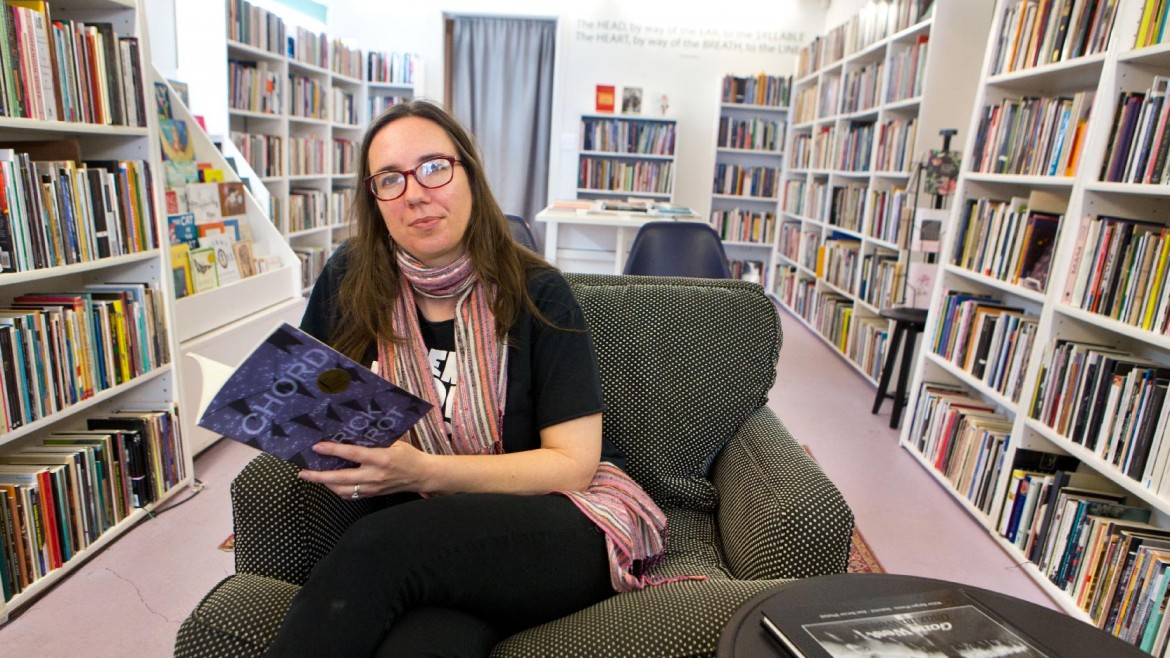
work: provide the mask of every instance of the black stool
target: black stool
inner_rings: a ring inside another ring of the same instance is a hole
[[[907,402],[907,388],[913,356],[918,334],[924,330],[928,310],[913,308],[894,308],[881,311],[879,316],[894,321],[894,331],[892,339],[888,345],[876,396],[871,413],[877,415],[883,401],[888,397],[893,397],[893,407],[889,427],[897,429],[900,423],[901,413]],[[900,371],[895,394],[891,396],[888,392],[888,388],[895,364],[894,357],[897,353],[905,335],[907,343],[901,347],[902,355]]]

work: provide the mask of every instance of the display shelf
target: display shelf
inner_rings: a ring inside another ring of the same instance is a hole
[[[909,195],[913,169],[926,149],[941,147],[940,129],[955,129],[962,135],[971,114],[985,38],[981,28],[990,24],[990,3],[902,3],[866,3],[853,18],[806,47],[801,62],[832,62],[802,75],[794,82],[794,124],[784,149],[790,154],[780,185],[784,195],[802,193],[799,214],[783,211],[792,206],[785,198],[780,203],[782,218],[800,223],[803,254],[807,235],[818,236],[807,248],[823,250],[832,236],[856,241],[850,286],[834,286],[817,277],[818,284],[846,298],[854,314],[847,317],[845,355],[868,353],[859,347],[864,338],[852,328],[853,316],[864,317],[868,336],[877,322],[887,328],[875,338],[881,351],[894,326],[879,315],[884,310],[851,291],[862,291],[863,259],[870,267],[892,253],[898,256],[899,267],[870,271],[866,284],[900,292],[901,286],[874,276],[901,277],[909,264],[904,248],[877,235],[898,235],[897,228],[876,231],[882,203],[874,195],[896,192]],[[888,15],[887,10],[898,12],[898,24],[874,24],[875,17]],[[835,42],[844,45],[839,59],[822,50]],[[917,197],[918,206],[927,207],[930,201],[926,194]],[[895,144],[893,134],[898,128],[906,138]],[[930,4],[925,15],[915,13]],[[800,273],[813,274],[801,265]]]
[[[40,390],[28,398],[27,415],[4,406],[0,413],[1,426],[0,435],[0,461],[35,445],[52,433],[86,428],[86,419],[134,406],[151,404],[172,413],[182,390],[173,364],[176,351],[173,282],[165,250],[158,243],[167,233],[162,185],[163,173],[159,123],[149,99],[139,96],[145,126],[105,125],[0,117],[0,137],[7,142],[30,142],[27,151],[13,144],[15,154],[30,152],[32,162],[51,159],[35,153],[38,146],[59,139],[80,150],[79,166],[100,167],[95,161],[132,161],[143,176],[137,180],[112,172],[119,180],[110,193],[136,195],[125,203],[143,203],[136,227],[108,225],[111,231],[126,231],[122,240],[138,240],[137,252],[64,265],[0,273],[0,306],[9,308],[23,295],[65,294],[80,300],[76,293],[93,284],[117,283],[138,288],[143,303],[126,306],[126,298],[93,301],[93,306],[63,313],[50,302],[40,302],[24,319],[4,326],[5,343],[24,342],[30,329],[26,322],[56,326],[53,317],[68,319],[69,313],[81,323],[59,349],[41,350],[39,345],[25,355],[3,348],[2,391]],[[63,549],[60,566],[49,566],[13,586],[14,571],[4,571],[8,599],[0,602],[0,624],[28,606],[157,507],[182,491],[192,480],[192,458],[180,432],[164,437],[173,465],[151,493],[146,509],[130,509],[124,519]],[[53,0],[53,18],[112,24],[116,37],[137,38],[137,69],[120,77],[118,86],[99,93],[122,94],[121,84],[149,90],[150,44],[141,0]],[[57,219],[28,204],[28,196],[5,210],[7,239],[17,242],[42,239]],[[73,222],[60,224],[55,240],[68,233],[77,239],[82,258],[89,249],[100,252],[95,209],[88,198],[75,201]],[[24,533],[39,534],[48,543],[49,533],[39,510],[29,506],[21,518],[5,517],[18,542]],[[112,364],[114,356],[103,354],[106,344],[134,354],[130,366],[116,365],[123,375],[106,372],[98,363]],[[50,480],[38,480],[36,485],[18,484],[11,491],[17,496],[55,496]],[[19,569],[15,549],[0,535],[1,563]],[[15,168],[4,170],[10,196],[22,180]],[[62,203],[50,187],[42,190],[40,203]],[[40,93],[46,98],[60,94],[60,83],[54,80]],[[122,313],[142,334],[132,335],[122,329]],[[55,360],[67,358],[77,367],[51,368]],[[60,508],[61,517],[72,516],[78,508]],[[13,41],[14,55],[26,49]],[[92,351],[79,346],[90,342],[96,346]],[[24,264],[42,263],[37,256]]]
[[[1075,457],[1078,472],[1097,476],[1126,496],[1126,504],[1149,509],[1153,526],[1170,529],[1170,500],[1143,482],[1136,468],[1151,471],[1164,427],[1153,425],[1146,415],[1164,413],[1160,396],[1145,398],[1150,406],[1136,407],[1130,393],[1119,390],[1114,406],[1093,417],[1093,432],[1109,427],[1111,433],[1084,439],[1086,415],[1079,403],[1082,398],[1092,404],[1110,387],[1097,388],[1098,375],[1113,382],[1114,369],[1102,374],[1085,365],[1098,349],[1135,369],[1170,365],[1170,337],[1081,308],[1081,300],[1069,302],[1081,258],[1105,255],[1079,228],[1100,217],[1153,221],[1155,237],[1170,231],[1170,220],[1163,208],[1170,189],[1159,185],[1101,182],[1102,165],[1108,158],[1119,93],[1145,88],[1154,75],[1170,75],[1170,49],[1165,44],[1131,51],[1144,3],[1140,0],[1117,2],[1113,20],[1094,28],[1100,52],[1072,35],[1073,43],[1083,43],[1087,54],[1005,73],[994,73],[998,48],[1011,39],[999,37],[1008,15],[1023,4],[1016,0],[998,0],[965,149],[979,149],[980,108],[997,107],[1005,98],[1092,93],[1092,105],[1086,121],[1077,129],[1076,166],[1067,176],[1020,176],[973,172],[969,162],[961,171],[951,211],[952,227],[962,217],[967,200],[1016,197],[1024,201],[1021,217],[1048,213],[1060,219],[1056,237],[1039,257],[1049,265],[1036,291],[950,264],[945,265],[933,291],[923,342],[934,344],[949,290],[973,290],[1002,298],[1008,306],[1022,306],[1036,321],[1017,402],[986,384],[980,378],[928,350],[916,362],[901,444],[937,478],[947,480],[918,453],[914,428],[925,382],[955,381],[973,398],[995,405],[1008,420],[1011,434],[1002,462],[1009,471],[1022,449]],[[1064,611],[1087,622],[1094,622],[1065,587],[1048,579],[1045,564],[1022,567]],[[983,524],[1001,547],[1019,562],[1029,561],[1024,552],[1001,536],[995,522]],[[948,324],[945,330],[966,338],[970,350],[974,323],[964,320]],[[999,501],[1009,496],[1012,478],[1002,472],[992,495]],[[989,362],[1019,357],[1008,352],[1014,345],[1002,344],[986,355]],[[1123,413],[1133,422],[1132,431],[1120,436],[1114,415]],[[946,258],[955,253],[957,232],[947,233],[941,252]],[[1025,138],[1025,157],[1046,147],[1041,140]],[[1120,254],[1116,257],[1118,272],[1141,273]],[[1122,468],[1101,456],[1114,449],[1125,458]],[[947,482],[946,489],[969,512],[972,505]],[[1150,286],[1168,268],[1164,262],[1150,272]],[[1096,443],[1124,436],[1137,441],[1140,432],[1141,443]],[[1088,446],[1071,440],[1062,430],[1088,441]],[[1109,295],[1135,294],[1133,286]],[[1033,418],[1033,398],[1043,419]],[[1026,237],[1011,246],[1027,249]],[[1087,552],[1080,562],[1098,559]],[[1094,276],[1109,277],[1112,271],[1100,271]]]

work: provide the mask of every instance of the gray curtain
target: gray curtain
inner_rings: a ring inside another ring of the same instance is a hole
[[[536,214],[547,205],[548,164],[556,23],[552,20],[464,16],[457,16],[453,18],[451,99],[453,113],[473,132],[480,148],[489,181],[504,212],[523,216],[531,225]]]

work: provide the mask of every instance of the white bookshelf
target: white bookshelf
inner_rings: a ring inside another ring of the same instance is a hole
[[[637,197],[663,202],[673,202],[677,148],[677,123],[674,119],[636,115],[608,114],[582,114],[578,150],[577,197],[581,199],[623,199],[627,197]],[[639,142],[637,135],[652,134],[657,138]],[[596,141],[585,132],[601,136]]]
[[[957,129],[959,146],[967,130],[992,1],[919,3],[903,0],[894,3],[870,2],[855,17],[811,42],[798,56],[781,181],[775,258],[768,280],[776,297],[872,384],[878,381],[892,325],[878,314],[882,309],[901,304],[900,285],[892,284],[895,264],[905,265],[905,256],[897,241],[896,208],[915,203],[912,175],[923,153],[942,146],[940,130]],[[867,260],[875,272],[879,261],[886,262],[891,275],[883,289],[877,276],[863,277]],[[926,48],[913,77],[904,70],[916,49]],[[882,19],[908,6],[905,20]],[[832,213],[834,190],[838,190],[838,205],[850,211]],[[817,253],[822,249],[827,265],[817,270]],[[920,17],[916,8],[930,3],[934,7]],[[929,197],[918,195],[918,206],[929,207]],[[880,149],[883,131],[890,146]],[[869,140],[852,138],[872,133]]]
[[[709,221],[722,238],[733,276],[759,283],[767,290],[773,289],[770,276],[774,269],[778,205],[784,161],[784,148],[788,126],[791,78],[761,75],[740,78],[725,76],[721,91],[715,142],[715,163]],[[731,181],[742,175],[755,180],[755,184],[740,185]]]
[[[55,267],[0,273],[0,307],[7,307],[14,298],[25,294],[80,290],[88,284],[115,282],[145,283],[164,296],[157,323],[162,330],[161,343],[169,358],[127,381],[114,385],[8,431],[0,431],[0,453],[6,454],[34,444],[51,433],[85,429],[87,418],[118,410],[154,405],[174,406],[178,402],[181,385],[174,364],[178,354],[171,274],[167,259],[165,218],[160,211],[145,216],[163,248],[149,247],[143,251]],[[159,125],[148,93],[145,97],[146,127],[132,127],[12,118],[0,118],[0,138],[9,143],[31,140],[77,140],[83,160],[145,160],[153,179],[151,202],[156,210],[164,207]],[[49,590],[53,585],[180,492],[192,481],[192,451],[180,432],[175,456],[186,475],[146,507],[131,509],[123,519],[94,538],[83,548],[74,547],[72,558],[38,578],[7,601],[0,601],[0,624]],[[133,0],[57,0],[52,3],[52,18],[58,20],[110,22],[118,35],[138,38],[142,89],[151,89],[148,67],[151,61],[149,41],[141,2]],[[52,356],[37,352],[48,363]]]
[[[1146,90],[1155,75],[1170,75],[1167,45],[1133,49],[1144,5],[1141,0],[1120,0],[1107,49],[1102,52],[1004,72],[995,72],[995,48],[1013,0],[999,0],[996,7],[964,152],[974,151],[982,108],[1018,96],[1069,95],[1090,90],[1095,95],[1085,131],[1079,163],[1072,175],[1039,176],[977,172],[965,161],[951,210],[950,227],[955,228],[966,201],[984,198],[1005,199],[1042,193],[1064,211],[1044,292],[957,266],[951,261],[961,237],[955,230],[946,233],[940,257],[944,264],[932,295],[921,357],[916,362],[900,441],[987,530],[1031,578],[1038,582],[1062,609],[1081,620],[1092,621],[1071,595],[1055,584],[1017,547],[999,535],[997,520],[979,512],[919,451],[913,423],[923,382],[956,385],[991,406],[1011,424],[1010,438],[993,496],[1006,497],[1014,455],[1022,448],[1074,456],[1080,461],[1079,471],[1102,475],[1128,496],[1128,504],[1150,508],[1156,525],[1170,528],[1170,498],[1126,474],[1116,465],[1032,416],[1032,399],[1041,380],[1041,369],[1052,365],[1046,354],[1056,340],[1070,340],[1118,347],[1161,366],[1170,365],[1170,337],[1085,310],[1062,300],[1078,248],[1078,225],[1083,217],[1105,215],[1170,224],[1165,204],[1167,186],[1100,182],[1119,93]],[[1038,324],[1018,399],[1005,394],[932,349],[939,335],[944,297],[948,289],[990,295],[1035,317]]]

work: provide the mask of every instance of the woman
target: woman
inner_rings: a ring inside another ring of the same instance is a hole
[[[268,655],[485,656],[506,635],[580,610],[618,591],[650,585],[642,570],[662,554],[665,517],[621,469],[622,456],[602,438],[602,398],[596,360],[584,319],[564,278],[539,257],[515,244],[489,187],[470,137],[449,114],[433,103],[417,101],[392,107],[372,122],[361,145],[361,180],[355,199],[356,235],[331,258],[314,289],[301,327],[356,359],[372,363],[383,376],[435,405],[404,439],[382,449],[322,442],[313,449],[358,463],[356,468],[325,472],[303,471],[300,476],[347,498],[389,495],[387,508],[359,520],[318,564],[296,598]]]

